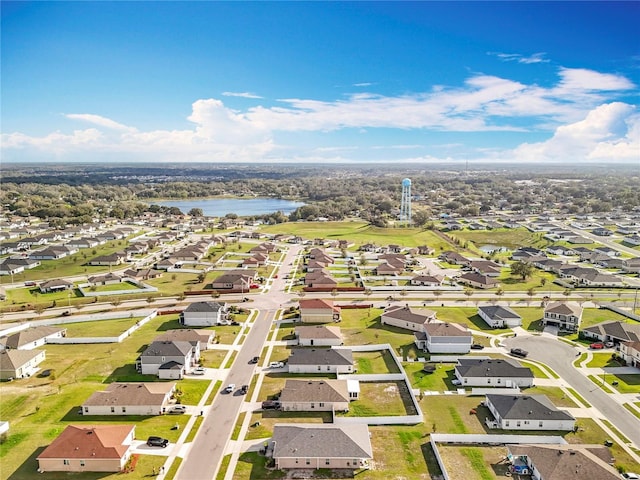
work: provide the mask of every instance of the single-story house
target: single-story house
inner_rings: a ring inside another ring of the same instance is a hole
[[[225,322],[227,317],[227,311],[226,304],[212,301],[193,302],[180,314],[180,324],[187,326],[212,326]]]
[[[162,277],[163,273],[161,270],[152,269],[146,268],[148,269],[133,270],[135,269],[128,269],[124,272],[124,276],[137,280],[145,280]]]
[[[39,284],[39,289],[41,293],[48,293],[66,290],[72,289],[74,286],[74,284],[63,279],[54,279],[43,282]]]
[[[640,273],[640,257],[632,257],[634,258],[625,259],[623,264],[622,269],[625,273]]]
[[[256,276],[256,270],[232,270],[221,275],[212,281],[211,288],[215,290],[231,290],[244,292],[248,292]]]
[[[468,265],[472,270],[473,272],[491,277],[496,277],[500,276],[502,267],[498,264],[492,261],[482,260],[471,260]]]
[[[546,306],[544,310],[543,325],[545,326],[549,325],[558,327],[560,330],[573,331],[573,332],[578,331],[582,316],[583,309],[581,305],[576,302],[553,302]]]
[[[215,333],[214,330],[209,330],[203,329],[199,330],[191,329],[176,329],[172,330],[168,330],[154,339],[155,342],[176,341],[185,341],[190,343],[194,348],[198,345],[200,351],[207,350],[215,337]],[[196,353],[194,349],[194,354]]]
[[[116,382],[108,385],[106,390],[94,392],[82,405],[82,415],[158,415],[166,413],[176,386],[175,382],[140,382],[122,383]]]
[[[109,285],[121,283],[123,280],[123,278],[113,273],[109,272],[110,273],[100,275],[90,276],[87,279],[89,284],[96,286],[101,285]]]
[[[457,323],[441,322],[440,321],[423,324],[423,331],[414,333],[415,343],[417,347],[430,353],[468,353],[473,342],[473,338],[471,333],[466,326]]]
[[[321,380],[303,380],[287,379],[284,387],[279,397],[280,407],[283,411],[349,411],[349,402],[358,398],[359,388],[354,392],[352,397],[348,389],[347,380],[335,380],[331,379]]]
[[[472,287],[484,289],[491,288],[495,287],[499,285],[499,281],[495,278],[485,275],[473,272],[467,272],[460,275],[457,279],[458,283],[466,284]]]
[[[186,369],[192,367],[195,363],[193,352],[193,347],[189,342],[181,341],[172,341],[170,342],[152,342],[142,353],[136,362],[136,370],[142,374],[158,375],[160,379],[182,379]]]
[[[489,359],[460,358],[454,370],[455,376],[460,381],[463,386],[476,387],[496,387],[511,388],[518,387],[522,388],[532,386],[534,382],[534,376],[530,368],[521,366],[519,362],[509,359]]]
[[[487,305],[478,307],[478,314],[487,324],[489,326],[493,328],[512,328],[522,325],[522,317],[515,312],[510,308],[505,306],[491,305]]]
[[[79,426],[69,425],[62,432],[37,458],[39,472],[51,472],[55,471],[72,472],[118,472],[123,470],[131,455],[131,448],[135,435],[135,425],[99,425],[93,426],[85,425]]]
[[[45,359],[46,354],[44,350],[15,350],[12,349],[0,351],[0,379],[4,380],[11,379],[31,377],[37,370],[37,366]]]
[[[322,468],[337,469],[357,469],[368,468],[369,462],[373,456],[368,426],[364,424],[275,424],[271,441],[275,469],[318,469]]]
[[[354,369],[354,365],[352,350],[347,348],[335,347],[325,349],[293,348],[287,361],[289,373],[353,373]]]
[[[436,312],[426,309],[417,310],[409,306],[396,306],[387,307],[381,316],[381,325],[389,325],[418,332],[423,332],[425,323],[437,321],[436,316]]]
[[[61,338],[66,336],[66,328],[47,326],[37,326],[22,330],[4,337],[0,338],[0,347],[4,349],[9,349],[30,350],[44,345],[49,338]]]
[[[400,273],[404,270],[404,265],[400,266],[398,265],[394,265],[386,261],[373,268],[375,275],[381,276],[386,275],[396,275]]]
[[[88,262],[88,265],[95,266],[115,266],[125,262],[127,258],[127,254],[123,252],[119,252],[111,254],[98,256],[92,259]]]
[[[511,444],[507,445],[509,459],[518,472],[529,475],[535,480],[584,480],[588,479],[609,480],[620,480],[620,474],[612,465],[612,455],[606,446],[600,445],[570,444]]]
[[[580,331],[583,336],[589,338],[604,342],[611,341],[617,343],[621,343],[631,341],[640,341],[640,324],[632,324],[619,321],[607,321],[585,328]]]
[[[421,286],[436,287],[441,286],[444,280],[444,276],[438,275],[418,275],[413,277],[412,277],[410,281],[410,285],[415,286]]]
[[[312,272],[305,275],[304,280],[305,286],[309,287],[318,288],[334,288],[338,285],[338,281],[332,277],[329,273],[323,270],[316,270]]]
[[[295,335],[298,341],[298,346],[338,346],[343,344],[343,338],[339,327],[335,326],[315,325],[311,326],[295,326]]]
[[[452,251],[448,251],[442,253],[438,258],[448,263],[458,265],[467,265],[470,260],[465,257],[457,252]]]
[[[341,319],[341,308],[335,306],[333,300],[317,299],[302,299],[299,301],[300,315],[300,320],[304,323],[318,323],[339,322]]]
[[[546,395],[515,395],[487,394],[485,403],[494,418],[494,422],[489,423],[489,427],[507,430],[555,430],[570,431],[574,429],[576,420],[573,416],[565,411],[557,409]]]

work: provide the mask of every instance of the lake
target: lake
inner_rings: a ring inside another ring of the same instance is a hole
[[[268,214],[280,211],[287,215],[306,203],[287,200],[271,198],[253,198],[249,199],[229,198],[214,198],[212,199],[202,199],[153,202],[159,205],[170,207],[177,207],[185,214],[193,208],[201,208],[205,216],[220,217],[233,213],[241,217]]]

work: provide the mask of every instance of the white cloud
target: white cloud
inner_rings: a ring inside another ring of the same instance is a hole
[[[249,92],[227,92],[229,91],[221,93],[223,96],[234,97],[239,97],[253,99],[261,99],[264,98],[256,94]]]
[[[117,122],[108,118],[99,115],[91,114],[65,114],[64,116],[72,120],[79,120],[85,122],[91,123],[95,125],[109,129],[120,131],[135,131],[136,129]]]
[[[374,84],[370,82],[362,82],[360,83],[354,83],[353,86],[358,87],[366,87],[371,86]]]
[[[545,52],[541,52],[535,53],[529,56],[525,56],[520,54],[513,54],[498,52],[487,52],[488,55],[498,56],[497,57],[504,61],[513,61],[524,64],[547,63],[550,61],[543,57],[547,54]]]
[[[200,161],[251,161],[277,158],[275,154],[284,152],[295,158],[303,150],[294,148],[285,150],[273,138],[281,134],[295,135],[300,132],[315,132],[314,144],[305,145],[309,152],[331,152],[336,142],[323,140],[330,132],[343,129],[363,132],[364,144],[354,138],[353,147],[383,148],[398,152],[418,146],[415,138],[400,140],[387,132],[388,145],[377,139],[373,147],[368,144],[375,128],[413,131],[462,133],[467,132],[553,132],[553,137],[546,142],[527,144],[506,153],[523,160],[561,159],[561,155],[573,153],[575,158],[630,158],[638,133],[638,122],[631,106],[620,102],[610,103],[621,92],[634,88],[633,83],[623,76],[596,72],[590,70],[561,68],[555,85],[547,88],[490,75],[478,74],[469,77],[462,86],[435,86],[428,92],[395,96],[361,93],[330,101],[302,98],[281,99],[275,106],[259,105],[240,110],[230,108],[217,98],[201,99],[194,102],[188,119],[194,126],[180,130],[158,130],[141,131],[96,114],[66,114],[65,119],[92,123],[96,128],[65,133],[55,132],[43,137],[34,137],[18,132],[1,135],[3,153],[15,149],[54,152],[59,155],[90,151],[128,154],[133,158]],[[468,152],[474,150],[474,144],[467,144],[467,136],[462,139],[450,136],[451,143],[464,143]],[[498,158],[500,151],[475,149],[480,156]],[[228,96],[248,96],[254,94],[224,92]]]
[[[532,144],[524,143],[504,157],[530,162],[564,162],[577,160],[608,161],[618,162],[628,160],[635,160],[640,162],[640,117],[634,106],[620,102],[615,102],[599,106],[588,113],[583,120],[557,128],[552,138],[546,141]]]

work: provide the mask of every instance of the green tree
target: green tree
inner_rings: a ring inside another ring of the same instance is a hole
[[[532,275],[535,269],[535,268],[531,263],[523,261],[515,261],[511,266],[511,271],[512,275],[520,276],[523,281]]]

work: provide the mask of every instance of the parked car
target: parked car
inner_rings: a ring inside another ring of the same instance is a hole
[[[204,367],[200,366],[198,367],[196,367],[192,372],[192,374],[197,375],[205,375],[206,371],[206,370]]]
[[[263,401],[261,405],[263,410],[264,409],[277,409],[280,407],[280,403],[278,401],[270,400],[266,400],[268,401]]]
[[[453,379],[452,382],[452,384],[457,386],[461,385],[461,381],[457,379]]]
[[[250,361],[249,363],[253,364],[257,364],[259,361],[259,356],[254,356]]]
[[[614,347],[615,345],[615,343],[610,341],[609,342],[605,342],[605,347],[610,348]]]
[[[170,414],[182,414],[186,413],[186,406],[182,405],[175,405],[167,412]]]
[[[227,386],[224,391],[227,393],[232,393],[235,389],[236,385],[232,383]]]
[[[510,353],[515,356],[523,357],[523,358],[527,356],[528,354],[528,352],[519,348],[514,348],[510,350]]]
[[[640,480],[640,475],[635,473],[629,472],[625,472],[627,473],[622,473],[622,477],[625,479],[630,480]]]
[[[71,312],[68,310],[64,311],[63,311],[61,315],[66,317],[67,316],[71,316]]]
[[[247,385],[242,385],[241,390],[240,388],[240,393],[244,395],[246,395],[248,391],[249,386]]]
[[[169,443],[170,442],[166,439],[161,437],[155,436],[149,436],[147,442],[148,447],[149,446],[166,448]]]
[[[284,363],[282,362],[270,362],[269,367],[270,368],[282,368],[284,367]]]
[[[474,344],[476,343],[472,344],[470,348],[476,350],[480,350],[484,349],[484,346],[480,344]]]
[[[605,348],[605,347],[604,343],[598,342],[594,342],[596,343],[592,343],[590,346],[591,349],[601,349]]]

